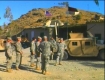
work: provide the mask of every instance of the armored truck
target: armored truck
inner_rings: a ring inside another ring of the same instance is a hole
[[[5,43],[5,39],[0,39],[0,51],[4,51],[5,49],[5,45],[4,47]]]
[[[67,46],[67,50],[65,50],[66,54],[64,55],[65,57],[65,59],[67,59],[69,54],[69,56],[78,57],[97,57],[102,60],[105,60],[105,49],[104,44],[97,44],[96,42],[96,38],[88,31],[87,30],[88,36],[86,39],[83,35],[83,33],[69,33],[70,37],[70,39],[66,40],[65,41],[65,42]]]

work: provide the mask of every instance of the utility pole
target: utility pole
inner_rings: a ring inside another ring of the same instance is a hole
[[[55,20],[55,28],[56,40],[57,42],[57,22]]]
[[[66,5],[67,11],[67,26],[66,24],[67,30],[67,40],[68,38],[68,16],[69,18],[68,14],[69,14],[68,10],[69,4],[68,3],[64,4]]]

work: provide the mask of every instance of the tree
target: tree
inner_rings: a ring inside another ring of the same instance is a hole
[[[0,26],[0,36],[2,32],[3,31],[2,26]]]
[[[59,3],[57,4],[62,5],[69,6],[69,3],[67,2],[61,2],[63,3]]]
[[[68,2],[64,2],[60,3],[57,4],[61,5],[65,5],[66,7],[70,5],[69,4]],[[95,3],[98,7],[99,5],[99,0],[94,0]]]
[[[81,15],[77,15],[75,16],[76,20],[80,20],[81,19]]]
[[[6,18],[11,22],[13,19],[13,15],[12,15],[10,7],[7,7],[5,13],[4,14],[4,18]]]
[[[7,25],[6,24],[4,21],[3,28],[5,29]]]
[[[2,31],[2,26],[0,26],[0,31]]]
[[[99,1],[98,0],[94,0],[95,3],[98,7],[99,5]]]
[[[10,21],[8,22],[12,22],[13,18],[12,11],[11,13],[11,8],[9,7],[7,7],[5,13],[4,14],[4,18],[8,19]],[[9,29],[7,33],[8,36],[10,36],[10,31],[11,33],[10,28],[7,29]]]
[[[73,16],[73,21],[74,19],[77,24],[80,19],[81,19],[81,15],[75,15],[77,16]]]

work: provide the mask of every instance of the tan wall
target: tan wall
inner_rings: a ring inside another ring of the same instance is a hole
[[[49,34],[48,29],[44,29],[40,28],[41,29],[27,29],[22,32],[22,35],[26,35],[27,32],[28,36],[28,40],[30,40],[31,42],[32,37],[31,36],[31,32],[34,31],[34,37],[38,38],[36,37],[40,36],[40,33],[43,32],[44,32],[44,35],[49,36]],[[48,36],[48,38],[49,38],[49,37]]]
[[[87,23],[87,29],[91,28],[91,29],[89,30],[93,34],[93,36],[95,36],[95,34],[101,34],[101,39],[104,40],[104,23],[101,22],[101,23],[96,23],[95,21],[94,23]],[[93,28],[92,26],[94,26]],[[91,27],[92,27],[92,28]]]

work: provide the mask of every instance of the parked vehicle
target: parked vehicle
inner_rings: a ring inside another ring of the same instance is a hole
[[[0,39],[0,51],[4,51],[5,49],[5,39]]]
[[[22,38],[22,42],[21,43],[23,48],[27,48],[30,47],[30,43],[26,38]],[[5,51],[5,46],[6,40],[4,39],[0,39],[0,51]],[[12,46],[13,50],[15,50],[15,42],[17,41],[13,41]]]
[[[105,51],[104,53],[105,49],[104,44],[98,44],[96,43],[96,39],[88,30],[87,32],[90,37],[86,38],[84,38],[82,33],[70,33],[70,39],[66,40],[65,41],[65,42],[67,46],[67,50],[64,51],[66,52],[64,56],[65,56],[65,60],[66,58],[67,60],[68,56],[79,57],[97,57],[102,60],[105,60]]]

